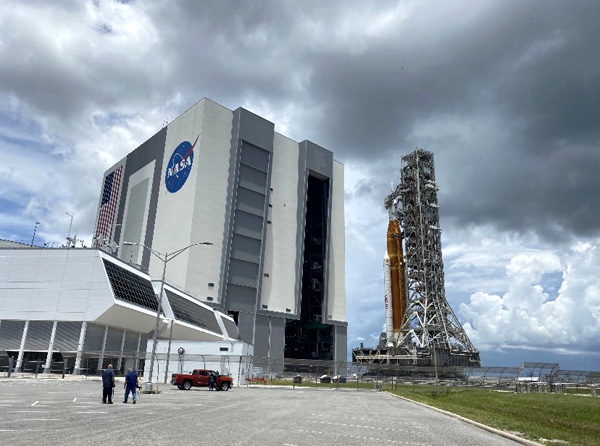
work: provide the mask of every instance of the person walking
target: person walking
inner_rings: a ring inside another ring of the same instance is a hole
[[[102,404],[113,404],[112,399],[112,395],[113,389],[115,385],[115,375],[112,364],[108,364],[107,368],[102,374],[103,393],[103,397]]]
[[[213,373],[211,372],[209,372],[209,390],[213,391],[215,382],[215,377]]]
[[[138,381],[138,377],[136,373],[131,370],[133,369],[128,369],[127,374],[125,377],[125,385],[124,383],[125,392],[123,404],[128,402],[129,393],[132,393],[133,404],[136,404],[137,394]]]

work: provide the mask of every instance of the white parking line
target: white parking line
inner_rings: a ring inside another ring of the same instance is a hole
[[[0,432],[43,432],[47,430],[41,429],[0,429]]]
[[[33,406],[34,406],[38,404],[40,402],[38,401],[37,401],[32,404],[30,405]]]
[[[77,398],[74,398],[72,402],[76,402]]]
[[[22,419],[18,421],[61,421],[61,419],[43,418],[30,418],[28,419]]]

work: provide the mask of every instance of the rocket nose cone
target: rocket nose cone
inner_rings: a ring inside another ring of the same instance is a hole
[[[384,255],[384,259],[383,257],[384,260],[389,260],[390,258],[387,251],[386,251]]]

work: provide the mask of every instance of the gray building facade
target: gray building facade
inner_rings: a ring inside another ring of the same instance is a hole
[[[204,98],[108,170],[104,176],[94,234],[95,246],[112,252],[125,262],[137,265],[154,279],[162,277],[163,264],[148,248],[164,253],[172,253],[188,246],[207,241],[213,246],[192,246],[167,265],[166,282],[234,318],[244,341],[253,344],[255,356],[346,360],[347,325],[345,311],[345,295],[343,165],[333,159],[333,153],[309,141],[298,143],[276,132],[273,123],[242,108],[232,111]]]

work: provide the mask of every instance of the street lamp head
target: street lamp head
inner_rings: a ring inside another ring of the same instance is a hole
[[[134,243],[126,241],[124,241],[123,240],[122,245],[126,245],[129,246],[134,245]]]

